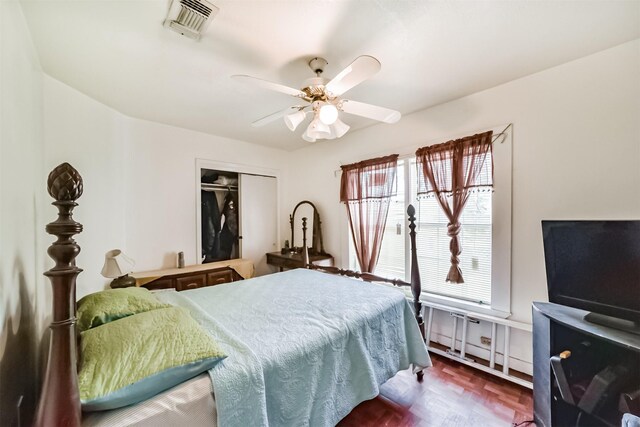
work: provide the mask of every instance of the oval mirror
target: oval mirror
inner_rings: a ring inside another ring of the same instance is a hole
[[[318,211],[313,203],[309,201],[302,201],[297,204],[290,216],[291,234],[291,241],[292,247],[296,252],[303,247],[303,218],[306,218],[306,233],[308,250],[310,255],[320,254],[325,255],[323,244],[321,228],[321,223]]]

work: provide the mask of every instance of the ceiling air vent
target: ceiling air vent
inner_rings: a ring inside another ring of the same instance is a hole
[[[219,11],[218,7],[207,1],[203,0],[172,0],[167,17],[164,22],[164,26],[169,28],[185,36],[198,40],[206,30],[210,22]]]

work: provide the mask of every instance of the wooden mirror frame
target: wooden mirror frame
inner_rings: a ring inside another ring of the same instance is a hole
[[[290,217],[291,237],[291,246],[295,251],[294,241],[295,231],[295,215],[297,210],[301,205],[308,204],[313,208],[313,227],[311,237],[311,245],[308,249],[309,255],[328,255],[325,251],[323,245],[323,240],[321,228],[321,220],[317,209],[313,203],[307,200],[303,200],[296,205]]]

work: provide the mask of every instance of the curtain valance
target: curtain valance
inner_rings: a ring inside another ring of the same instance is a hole
[[[493,183],[492,138],[493,132],[489,131],[484,133],[421,148],[416,151],[416,158],[418,173],[418,195],[439,194],[450,194],[473,188],[491,188]]]
[[[360,201],[389,198],[396,194],[397,188],[395,177],[396,177],[398,154],[366,160],[351,164],[342,166],[342,171],[340,195],[340,202]]]

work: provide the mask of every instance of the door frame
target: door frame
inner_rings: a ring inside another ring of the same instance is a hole
[[[278,244],[281,242],[281,225],[279,220],[281,213],[281,202],[282,192],[281,171],[277,169],[266,168],[258,166],[196,158],[195,163],[196,222],[196,264],[202,264],[201,254],[202,250],[201,196],[201,169],[208,169],[252,175],[271,177],[276,178],[276,218],[278,219],[276,225],[277,240]],[[242,258],[242,245],[240,242],[240,249],[239,254]],[[242,215],[242,206],[239,206],[240,215]],[[239,192],[243,191],[239,186]],[[239,223],[241,223],[240,217]]]

